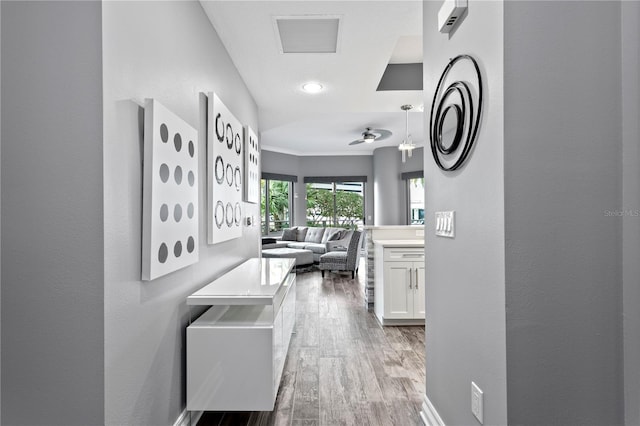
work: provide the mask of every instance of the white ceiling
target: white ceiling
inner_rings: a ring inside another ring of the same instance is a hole
[[[422,91],[375,91],[388,62],[416,62],[416,57],[421,58],[422,4],[420,0],[404,1],[360,0],[338,1],[201,1],[203,7],[253,96],[259,108],[261,145],[265,149],[301,155],[356,155],[371,154],[376,147],[398,145],[405,135],[405,114],[399,107],[404,104],[422,105]],[[281,54],[274,16],[327,15],[341,17],[337,53],[310,54],[306,53]],[[390,129],[394,134],[388,140],[348,147],[349,142],[359,138],[366,127]],[[410,131],[415,141],[423,141],[423,112],[410,112]],[[323,92],[313,95],[302,92],[300,88],[306,81],[318,81],[325,87]]]

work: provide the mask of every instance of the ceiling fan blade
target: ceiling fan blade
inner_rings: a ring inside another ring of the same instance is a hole
[[[388,130],[384,129],[371,129],[370,132],[373,133],[379,134],[380,136],[376,138],[376,141],[386,139],[392,135],[392,132]]]
[[[349,143],[349,145],[355,145],[360,144],[365,142],[365,140],[363,139],[357,139],[359,140],[355,140]]]

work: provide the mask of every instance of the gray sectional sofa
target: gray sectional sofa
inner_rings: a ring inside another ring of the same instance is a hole
[[[328,252],[347,248],[354,231],[341,228],[325,227],[295,227],[285,229],[281,237],[276,242],[262,245],[262,249],[281,248],[305,249],[313,252],[314,262],[319,262],[320,256]]]

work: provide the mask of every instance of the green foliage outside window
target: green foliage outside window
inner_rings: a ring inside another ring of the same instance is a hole
[[[263,219],[263,234],[267,234],[271,232],[276,232],[288,227],[290,219],[289,216],[290,208],[289,204],[290,198],[290,182],[285,181],[265,180],[261,180],[261,198],[260,202],[261,216]],[[266,215],[266,188],[268,182],[268,192],[269,198],[268,202],[269,212],[268,225],[269,231],[264,233],[266,225],[264,222]]]
[[[361,223],[364,216],[363,196],[360,194],[353,192],[339,190],[335,191],[324,188],[315,188],[311,184],[307,184],[307,226],[331,226],[354,229]]]

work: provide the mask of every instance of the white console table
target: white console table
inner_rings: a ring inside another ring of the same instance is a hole
[[[212,307],[187,328],[187,411],[269,411],[273,410],[295,321],[295,299],[296,291],[295,260],[283,258],[262,259],[254,258],[245,262],[191,295],[187,299],[187,305],[204,305]]]

